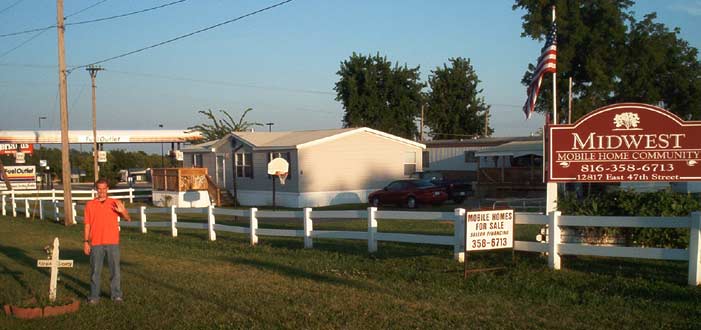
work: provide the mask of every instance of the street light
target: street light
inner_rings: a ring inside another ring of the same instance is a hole
[[[163,146],[163,142],[161,142],[161,168],[164,168],[164,155]],[[163,124],[158,124],[159,129],[160,128],[163,128]]]
[[[269,132],[271,132],[272,125],[274,125],[274,123],[271,122],[264,124],[269,126]]]

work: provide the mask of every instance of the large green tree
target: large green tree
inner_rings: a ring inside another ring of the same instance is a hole
[[[420,82],[419,67],[411,68],[397,64],[393,65],[384,57],[377,54],[373,56],[365,56],[353,53],[350,58],[341,62],[338,74],[340,78],[335,87],[337,94],[336,100],[342,102],[345,112],[343,119],[343,127],[369,127],[407,138],[414,138],[417,134],[417,128],[415,120],[419,112],[422,99],[421,90],[424,85]]]
[[[211,141],[220,139],[232,132],[239,131],[245,131],[257,126],[263,126],[263,123],[249,122],[245,120],[246,114],[254,109],[248,108],[243,113],[237,123],[227,111],[223,110],[218,110],[223,114],[225,118],[217,118],[211,109],[197,111],[206,117],[212,124],[204,123],[188,127],[188,130],[200,132],[203,137],[203,142]]]
[[[688,43],[678,38],[678,29],[671,32],[662,24],[654,23],[654,15],[649,15],[639,22],[634,19],[631,8],[635,2],[628,0],[589,0],[585,1],[567,0],[544,1],[540,0],[516,0],[513,9],[524,9],[522,35],[543,41],[550,29],[552,16],[551,5],[557,5],[558,72],[558,98],[559,118],[563,118],[567,104],[568,77],[573,79],[574,119],[597,108],[614,102],[633,101],[664,105],[670,110],[682,116],[699,118],[699,62],[696,49],[689,47]],[[549,81],[544,81],[537,107],[538,111],[550,111],[552,95]],[[524,84],[530,83],[533,67],[531,63],[523,79]],[[533,54],[534,61],[538,54]]]
[[[483,91],[478,86],[480,81],[469,59],[459,58],[449,58],[450,66],[444,65],[433,70],[429,78],[430,91],[427,96],[426,124],[431,130],[430,135],[435,139],[447,139],[465,136],[480,135],[485,136],[485,117],[490,107],[484,103],[484,97],[480,95]],[[494,131],[488,128],[487,136]]]

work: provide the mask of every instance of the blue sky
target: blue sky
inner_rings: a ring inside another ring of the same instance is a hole
[[[481,80],[486,102],[492,105],[492,125],[496,136],[526,135],[543,125],[541,115],[525,121],[520,109],[527,93],[519,81],[529,63],[534,62],[542,45],[539,41],[521,37],[521,11],[512,11],[512,1],[432,1],[404,0],[348,1],[296,0],[282,6],[176,42],[102,64],[107,70],[99,73],[97,83],[98,129],[153,129],[161,122],[168,129],[184,128],[203,121],[196,110],[225,109],[237,117],[246,107],[254,108],[247,119],[260,122],[274,122],[274,130],[340,128],[343,111],[333,89],[340,62],[355,52],[366,54],[380,53],[393,62],[421,67],[424,82],[431,71],[453,57],[469,57]],[[90,24],[69,26],[66,32],[66,56],[69,67],[83,65],[144,47],[264,8],[279,1],[190,0],[161,9],[124,18]],[[60,122],[57,94],[57,65],[56,32],[53,28],[6,55],[2,55],[37,33],[0,39],[0,130],[37,129],[39,116],[48,116],[41,124],[43,129],[58,129]],[[637,1],[634,9],[637,16],[656,10],[659,20],[671,28],[681,27],[681,36],[697,48],[701,47],[701,0]],[[55,24],[55,0],[0,0],[0,34]],[[90,78],[86,71],[80,68],[69,75],[70,128],[88,130],[91,126]],[[74,22],[121,14],[164,4],[173,0],[108,0],[65,21]],[[69,15],[100,1],[96,0],[75,1],[65,0],[65,15]]]

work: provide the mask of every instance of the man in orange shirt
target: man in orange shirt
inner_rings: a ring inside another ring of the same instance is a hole
[[[90,294],[88,298],[88,304],[97,304],[100,296],[100,276],[103,265],[104,258],[106,255],[111,277],[111,299],[118,304],[123,302],[121,290],[119,236],[119,225],[117,219],[118,215],[126,220],[132,221],[122,202],[108,197],[108,182],[104,179],[100,179],[95,184],[97,191],[97,197],[86,204],[85,211],[84,242],[84,253],[90,256],[91,275]]]

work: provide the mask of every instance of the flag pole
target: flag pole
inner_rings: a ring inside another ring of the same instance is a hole
[[[552,72],[552,78],[553,93],[552,91],[553,99],[553,112],[552,121],[553,125],[558,123],[557,116],[557,107],[556,96],[557,92],[556,83],[556,78],[557,72],[555,71],[556,72]],[[556,8],[553,4],[552,9],[552,21],[554,24],[556,17]]]
[[[546,181],[546,201],[545,205],[546,209],[546,214],[548,214],[555,211],[557,207],[557,195],[558,187],[557,183],[548,181],[548,178],[544,178]],[[556,78],[557,72],[553,72],[552,75],[553,96],[552,111],[552,124],[557,124],[557,113],[556,90]],[[544,165],[551,167],[552,157],[547,151],[546,154],[548,158]],[[554,24],[556,17],[556,12],[554,4],[552,7],[552,21]],[[548,121],[546,115],[546,124],[545,129],[548,129]],[[548,176],[550,175],[550,169],[547,170]],[[544,148],[549,149],[548,146],[544,144]],[[549,137],[548,144],[552,143],[549,139],[553,137]],[[545,137],[546,132],[544,132]]]

